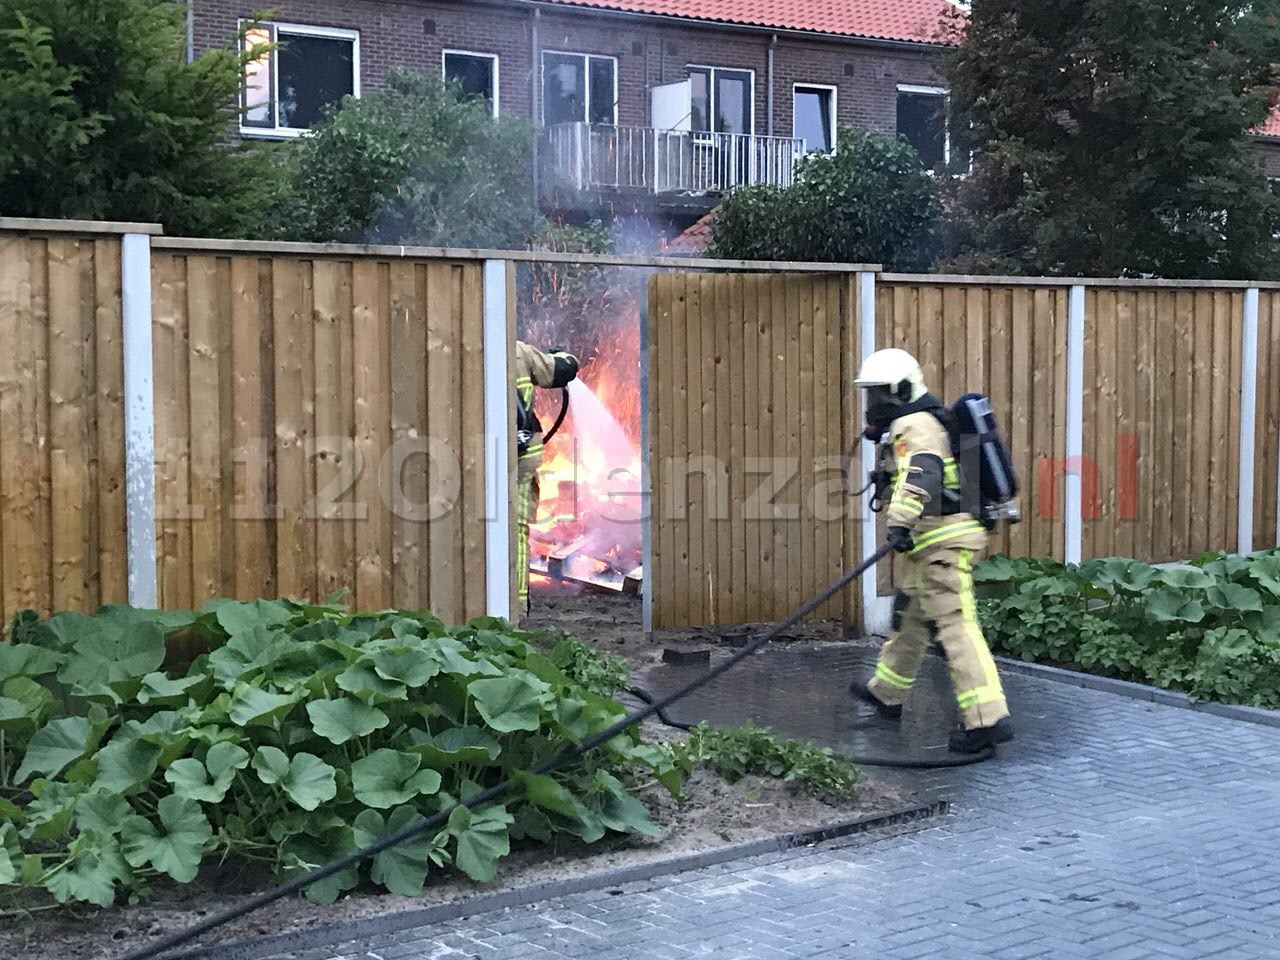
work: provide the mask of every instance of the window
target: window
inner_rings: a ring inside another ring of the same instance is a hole
[[[464,95],[482,97],[489,102],[494,116],[498,116],[498,59],[497,55],[471,53],[463,51],[444,50],[443,55],[443,75],[446,82],[458,84]]]
[[[354,31],[286,24],[267,24],[246,30],[244,41],[246,52],[267,44],[276,44],[275,49],[246,65],[243,92],[243,109],[240,124],[243,132],[281,136],[296,135],[316,124],[326,106],[337,103],[345,96],[359,96],[359,34]]]
[[[898,87],[897,102],[897,134],[916,147],[927,169],[943,169],[956,174],[968,172],[970,165],[970,154],[967,125],[958,121],[951,108],[948,92],[944,88],[902,85]]]
[[[793,91],[793,137],[804,141],[806,151],[833,152],[836,142],[836,101],[837,91],[835,87],[797,84]]]
[[[747,70],[734,70],[708,67],[692,66],[688,70],[692,85],[691,100],[691,126],[694,131],[730,134],[752,134],[754,127],[754,72]]]
[[[617,121],[617,60],[612,57],[547,52],[543,54],[543,121],[546,126],[583,122],[599,125],[615,125]]]

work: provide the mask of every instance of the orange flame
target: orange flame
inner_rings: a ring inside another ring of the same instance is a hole
[[[539,472],[540,500],[536,519],[530,526],[530,549],[533,556],[545,560],[551,552],[585,541],[566,564],[566,571],[576,576],[625,575],[641,565],[639,480],[641,475],[640,450],[639,305],[632,300],[615,306],[624,308],[620,316],[601,327],[599,343],[586,355],[578,376],[622,429],[624,437],[606,445],[594,423],[575,424],[575,408],[571,405],[560,430],[547,445]],[[550,391],[538,393],[537,412],[542,424],[549,426],[559,413],[560,395]],[[552,581],[537,575],[529,580],[533,589],[546,590]]]

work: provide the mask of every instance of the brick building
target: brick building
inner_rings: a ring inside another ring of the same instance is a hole
[[[654,213],[677,227],[688,226],[713,207],[719,194],[742,183],[790,183],[795,160],[807,150],[831,148],[837,121],[908,138],[931,166],[962,171],[968,163],[936,64],[945,46],[944,25],[962,6],[949,0],[275,0],[276,20],[260,37],[280,41],[281,49],[249,71],[241,133],[249,138],[294,136],[313,122],[324,103],[379,88],[389,67],[399,65],[457,80],[469,91],[488,97],[496,113],[532,119],[539,129],[537,173],[541,195],[547,204],[572,213]],[[252,0],[189,0],[192,52],[225,44],[260,4]],[[1257,130],[1260,161],[1272,176],[1280,175],[1280,127]]]
[[[249,72],[242,136],[288,137],[311,125],[324,102],[376,89],[394,64],[443,75],[490,99],[496,113],[531,118],[540,129],[538,174],[542,195],[559,206],[596,211],[657,211],[684,225],[704,214],[722,191],[745,182],[788,183],[795,159],[809,149],[830,149],[837,121],[910,138],[932,164],[952,163],[944,94],[935,65],[941,47],[936,38],[949,0],[277,0],[277,19],[260,38],[280,41],[283,48]],[[248,0],[191,0],[193,52],[225,44],[258,5]]]

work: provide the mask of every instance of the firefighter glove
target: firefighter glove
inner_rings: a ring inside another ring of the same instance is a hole
[[[887,542],[897,553],[906,553],[912,549],[914,544],[910,531],[906,527],[896,526],[888,528],[887,537]]]

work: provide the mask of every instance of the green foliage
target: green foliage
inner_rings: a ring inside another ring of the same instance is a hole
[[[709,255],[722,258],[830,262],[879,263],[896,270],[924,269],[932,259],[933,229],[940,212],[935,181],[927,174],[915,149],[905,142],[847,125],[841,127],[835,154],[811,154],[799,163],[795,183],[789,187],[753,186],[733,191],[724,199],[712,221]]]
[[[973,3],[966,32],[949,66],[953,102],[972,122],[972,140],[980,146],[972,175],[961,186],[949,241],[953,270],[1097,276],[1140,275],[1197,278],[1268,278],[1280,272],[1275,232],[1280,208],[1260,168],[1247,132],[1265,120],[1280,58],[1279,0],[1193,0],[1173,5],[1155,0],[1089,0],[1052,5],[1035,0],[984,0]]]
[[[241,83],[242,57],[238,49],[215,50],[187,64],[183,6],[166,0],[3,0],[0,4],[0,212],[12,216],[161,222],[168,233],[203,236],[243,236],[256,225],[261,207],[275,194],[277,178],[263,148],[228,146]]]
[[[551,775],[534,777],[524,772],[614,723],[626,712],[609,695],[627,681],[625,666],[564,637],[519,632],[503,621],[484,618],[451,629],[426,612],[350,613],[340,608],[271,601],[241,603],[219,600],[197,612],[163,613],[109,605],[93,618],[66,612],[44,620],[21,614],[0,654],[0,884],[44,890],[56,900],[110,905],[125,890],[139,897],[152,877],[189,882],[208,859],[230,856],[260,860],[280,879],[316,866],[513,776],[525,787],[505,803],[454,811],[446,826],[311,888],[311,898],[329,902],[365,877],[396,893],[418,893],[431,869],[453,866],[478,882],[491,880],[514,838],[550,841],[563,832],[593,842],[611,831],[652,836],[657,830],[628,784],[656,779],[678,796],[683,779],[668,755],[642,743],[636,727]],[[176,629],[210,638],[214,647],[179,677],[164,672],[165,637]]]
[[[522,248],[540,227],[532,180],[532,129],[527,122],[511,117],[494,118],[485,100],[461,97],[442,82],[399,67],[388,72],[386,88],[329,110],[308,136],[291,145],[285,164],[289,189],[272,215],[280,239],[320,242],[350,242],[498,248]]]
[[[676,767],[688,773],[701,764],[730,782],[735,782],[750,774],[772,777],[802,786],[817,795],[836,799],[848,797],[862,777],[859,768],[848,758],[806,742],[779,738],[768,728],[759,727],[749,721],[742,728],[728,730],[713,728],[702,722],[693,728],[687,741],[670,744],[665,747]]]
[[[980,566],[975,576],[980,588],[979,610],[983,627],[993,647],[1027,659],[1063,664],[1094,673],[1183,691],[1193,698],[1280,708],[1280,550],[1241,558],[1212,553],[1185,566],[1159,568],[1124,558],[1097,559],[1074,565],[996,557]]]

